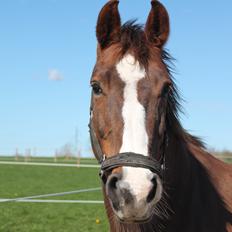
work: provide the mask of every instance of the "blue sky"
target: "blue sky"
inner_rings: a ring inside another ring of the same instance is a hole
[[[94,63],[96,50],[95,27],[98,12],[106,1],[46,0],[1,0],[0,5],[0,144],[0,154],[12,154],[17,147],[22,154],[27,148],[37,148],[38,153],[44,155],[52,155],[56,149],[67,143],[73,143],[76,128],[78,131],[78,139],[84,153],[88,153],[89,143],[88,128],[89,104],[90,94],[89,81]],[[171,23],[171,35],[167,47],[176,60],[176,72],[175,77],[179,88],[185,101],[183,105],[185,109],[185,115],[181,115],[181,119],[185,128],[194,134],[202,137],[209,146],[218,149],[232,149],[232,125],[231,120],[232,116],[232,61],[231,57],[232,51],[232,2],[228,0],[214,2],[207,0],[181,1],[162,0],[170,13]],[[144,23],[150,9],[150,2],[142,0],[121,0],[120,7],[122,21],[137,18],[139,23]]]

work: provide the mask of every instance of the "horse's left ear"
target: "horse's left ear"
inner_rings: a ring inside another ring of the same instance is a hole
[[[152,0],[151,5],[152,3],[152,8],[149,14],[146,24],[145,28],[145,32],[147,39],[157,47],[162,48],[167,41],[169,36],[170,28],[169,21],[169,17],[168,13],[166,9],[160,2],[156,0]]]

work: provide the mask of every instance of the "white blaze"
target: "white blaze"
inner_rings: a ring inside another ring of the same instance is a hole
[[[122,114],[124,122],[123,137],[120,152],[132,152],[142,154],[146,156],[148,155],[148,136],[146,131],[145,118],[146,117],[145,110],[142,104],[138,101],[137,86],[139,81],[144,78],[146,74],[145,69],[141,67],[138,61],[131,55],[127,55],[117,64],[116,68],[120,78],[125,84],[124,95],[124,101],[122,110]],[[129,188],[131,192],[135,195],[138,201],[142,199],[146,198],[152,186],[151,179],[153,175],[151,171],[143,168],[123,167],[123,176],[122,180],[118,183],[120,187],[125,188]]]

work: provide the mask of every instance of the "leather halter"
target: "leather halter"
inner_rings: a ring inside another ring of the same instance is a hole
[[[152,157],[146,156],[144,155],[131,152],[127,152],[115,154],[115,155],[110,157],[106,157],[102,150],[99,142],[97,138],[96,134],[94,130],[92,117],[93,111],[93,96],[91,99],[90,115],[89,130],[92,148],[96,158],[101,166],[99,175],[104,183],[106,183],[107,177],[106,178],[106,173],[111,171],[115,168],[124,166],[133,167],[138,167],[148,169],[159,176],[161,178],[162,178],[165,167],[165,154],[161,157],[160,161],[158,161]]]

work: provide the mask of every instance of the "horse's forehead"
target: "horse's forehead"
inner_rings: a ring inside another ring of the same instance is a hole
[[[145,70],[135,58],[135,57],[130,54],[128,54],[122,58],[116,65],[116,69],[122,81],[123,81],[127,84],[131,84],[136,83],[147,75]]]
[[[119,44],[116,44],[111,46],[103,51],[99,52],[97,59],[96,68],[93,74],[94,79],[107,85],[111,90],[115,90],[124,89],[126,84],[137,84],[138,96],[144,96],[149,97],[150,93],[153,91],[159,92],[159,88],[163,85],[161,84],[169,80],[169,76],[167,72],[164,64],[160,58],[160,53],[155,49],[151,49],[148,61],[144,63],[142,57],[138,56],[138,55],[134,50],[130,50],[123,54],[122,49]]]
[[[146,71],[143,65],[141,65],[139,61],[132,55],[131,54],[127,54],[125,55],[119,59],[118,60],[118,56],[114,61],[110,60],[110,61],[104,57],[98,60],[93,71],[92,77],[92,81],[93,79],[97,81],[111,83],[110,86],[116,88],[121,87],[125,87],[125,86],[126,84],[130,84],[130,85],[138,83],[142,78],[143,80],[145,76],[146,78]],[[120,83],[124,83],[125,85],[115,85],[119,82]]]

